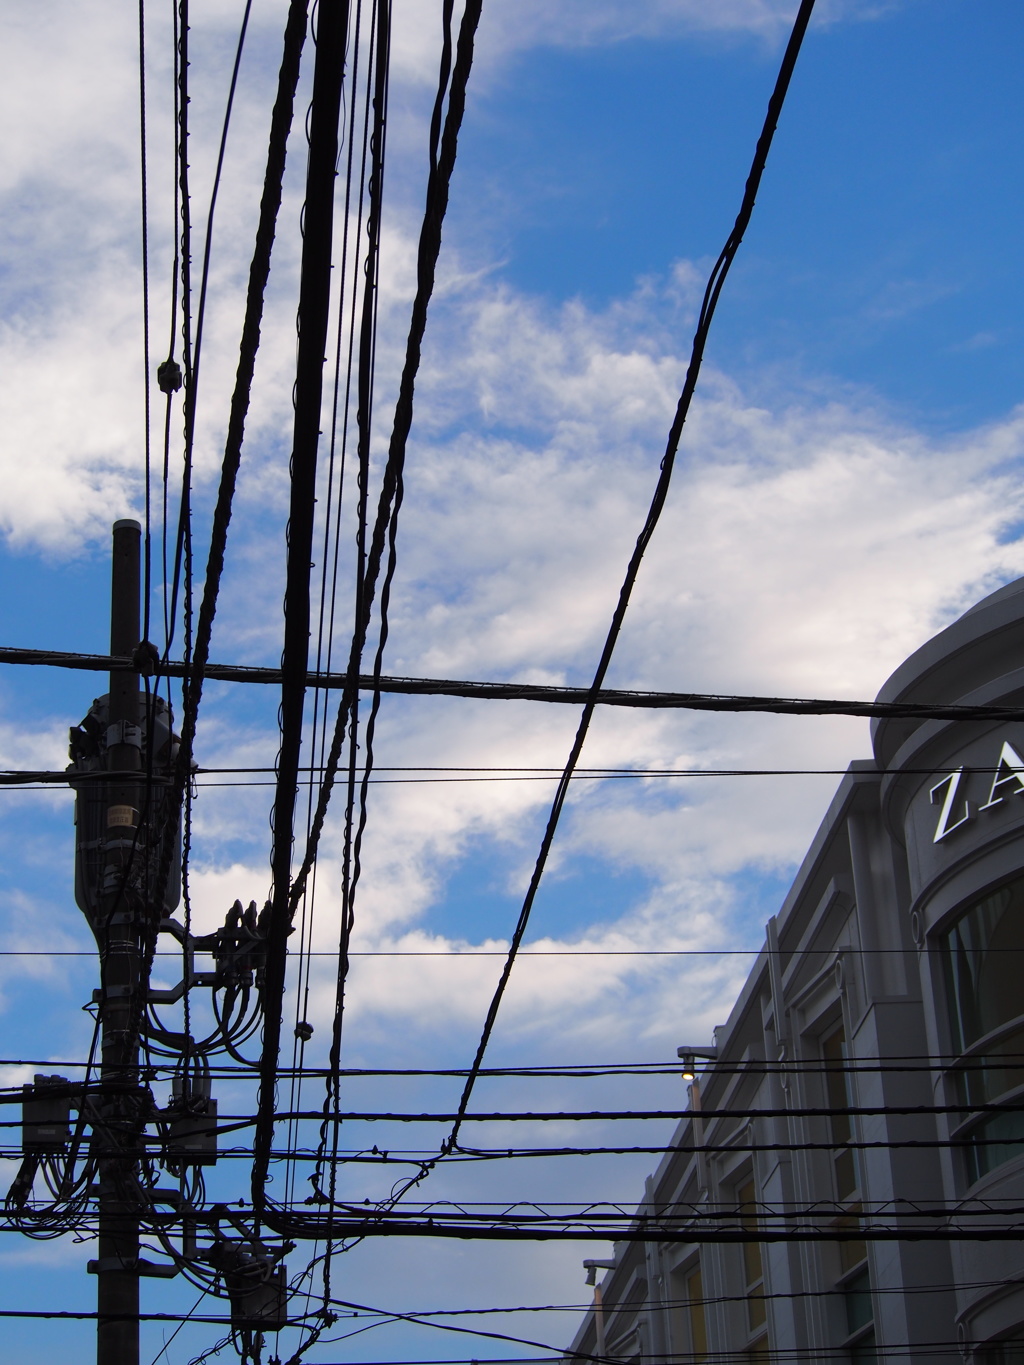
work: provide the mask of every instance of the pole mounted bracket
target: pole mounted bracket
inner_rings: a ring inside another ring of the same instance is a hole
[[[133,986],[117,984],[105,987],[95,988],[92,993],[92,1003],[99,1005],[108,1001],[132,999],[137,993],[137,989]]]
[[[144,1258],[123,1258],[116,1255],[97,1259],[90,1259],[87,1263],[87,1273],[97,1275],[112,1272],[120,1272],[153,1278],[174,1278],[178,1272],[178,1267],[173,1264],[152,1262]]]

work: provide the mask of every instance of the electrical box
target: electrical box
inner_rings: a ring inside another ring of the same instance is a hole
[[[287,1301],[287,1273],[285,1265],[278,1265],[272,1268],[265,1268],[266,1278],[262,1279],[241,1275],[234,1277],[235,1287],[228,1281],[233,1328],[258,1329],[267,1332],[279,1331],[288,1326]]]
[[[70,1120],[72,1098],[67,1077],[36,1074],[33,1083],[23,1085],[22,1122],[23,1151],[25,1155],[53,1155],[66,1152],[71,1139]],[[64,1093],[51,1093],[58,1088]]]
[[[205,1257],[223,1278],[231,1303],[232,1329],[239,1330],[279,1331],[288,1325],[287,1305],[288,1301],[287,1269],[278,1259],[295,1245],[287,1244],[277,1252],[268,1251],[258,1238],[247,1238],[243,1241],[225,1239],[218,1234]]]
[[[163,803],[170,784],[179,742],[173,732],[171,711],[165,699],[155,695],[140,698],[141,723],[138,727],[109,725],[109,699],[106,694],[95,700],[84,720],[70,731],[69,783],[76,792],[75,815],[76,834],[75,899],[94,927],[101,911],[112,843],[123,844],[125,866],[130,868],[130,882],[144,896],[157,879],[165,818]],[[109,744],[136,744],[139,750],[140,787],[151,773],[151,804],[145,822],[140,825],[140,813],[128,806],[110,806],[109,785],[101,776],[108,768],[107,751]],[[181,891],[180,814],[173,813],[179,827],[160,914],[169,916],[179,903]]]
[[[218,1108],[217,1101],[209,1094],[209,1080],[202,1078],[179,1079],[172,1080],[172,1100],[165,1114],[168,1125],[166,1152],[168,1160],[181,1165],[214,1165],[217,1160],[217,1128]]]

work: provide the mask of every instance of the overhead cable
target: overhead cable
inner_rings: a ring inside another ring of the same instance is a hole
[[[524,936],[575,768],[578,762],[597,706],[597,695],[603,687],[645,551],[651,541],[666,502],[680,440],[696,386],[709,333],[722,288],[753,211],[756,195],[815,0],[801,0],[758,142],[737,219],[708,280],[692,346],[691,355],[648,514],[633,551],[565,769],[554,798],[536,862],[513,935],[507,959],[489,1005],[477,1049],[446,1146],[456,1144],[462,1117],[466,1112],[506,988]]]
[[[388,454],[359,605],[359,618],[352,643],[346,682],[320,796],[303,863],[296,875],[293,900],[298,897],[315,856],[338,766],[348,712],[355,692],[365,686],[359,671],[386,540],[393,549],[407,441],[412,423],[414,393],[430,300],[432,296],[444,217],[446,212],[474,50],[475,35],[483,0],[467,0],[459,35],[456,61],[452,73],[448,107],[436,167],[432,165],[417,258],[417,285]],[[385,689],[379,650],[373,673],[366,681],[366,689],[376,693]]]
[[[188,670],[189,682],[169,808],[179,809],[189,781],[192,750],[224,560],[225,549],[258,348],[272,250],[282,195],[288,136],[290,132],[301,57],[306,32],[307,0],[291,0],[285,28],[282,58],[272,116],[265,175],[253,256],[250,266],[236,380],[232,396],[217,500],[213,518],[209,555],[193,653]],[[166,821],[156,893],[159,897],[170,873],[176,838],[176,821]]]
[[[290,877],[295,803],[302,734],[310,628],[310,586],[323,378],[331,293],[335,172],[338,156],[338,128],[348,33],[348,0],[320,0],[317,10],[317,28],[309,136],[297,326],[298,330],[288,528],[281,694],[281,736],[273,816],[272,881],[265,970],[263,1051],[261,1055],[260,1118],[254,1141],[253,1198],[258,1205],[263,1195],[272,1131],[285,969],[286,941],[290,926]]]
[[[542,684],[432,679],[365,674],[353,678],[347,673],[308,673],[307,687],[371,692],[377,686],[383,693],[574,704],[587,703],[642,709],[668,709],[759,714],[834,715],[887,719],[942,719],[958,721],[987,720],[1023,721],[1023,705],[864,701],[851,699],[823,699],[737,694],[566,687]],[[0,663],[55,667],[98,672],[136,671],[138,664],[128,657],[0,647]],[[255,666],[206,664],[202,673],[212,680],[280,685],[281,669]],[[171,677],[184,676],[186,665],[179,661],[162,662],[161,671]]]

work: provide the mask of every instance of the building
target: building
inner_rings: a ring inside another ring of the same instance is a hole
[[[712,1055],[694,1068],[690,1108],[660,1166],[647,1181],[634,1236],[673,1216],[653,1240],[621,1241],[569,1352],[628,1361],[791,1361],[908,1359],[993,1365],[1024,1361],[1024,839],[1024,719],[886,719],[873,722],[874,761],[855,762],[845,775],[726,1024],[716,1030]],[[913,654],[883,686],[880,701],[1024,707],[1024,578],[989,596]]]

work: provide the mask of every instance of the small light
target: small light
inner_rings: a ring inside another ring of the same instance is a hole
[[[713,1061],[717,1055],[717,1049],[692,1047],[687,1045],[677,1047],[677,1055],[684,1065],[680,1076],[686,1081],[691,1082],[696,1080],[698,1058]]]

